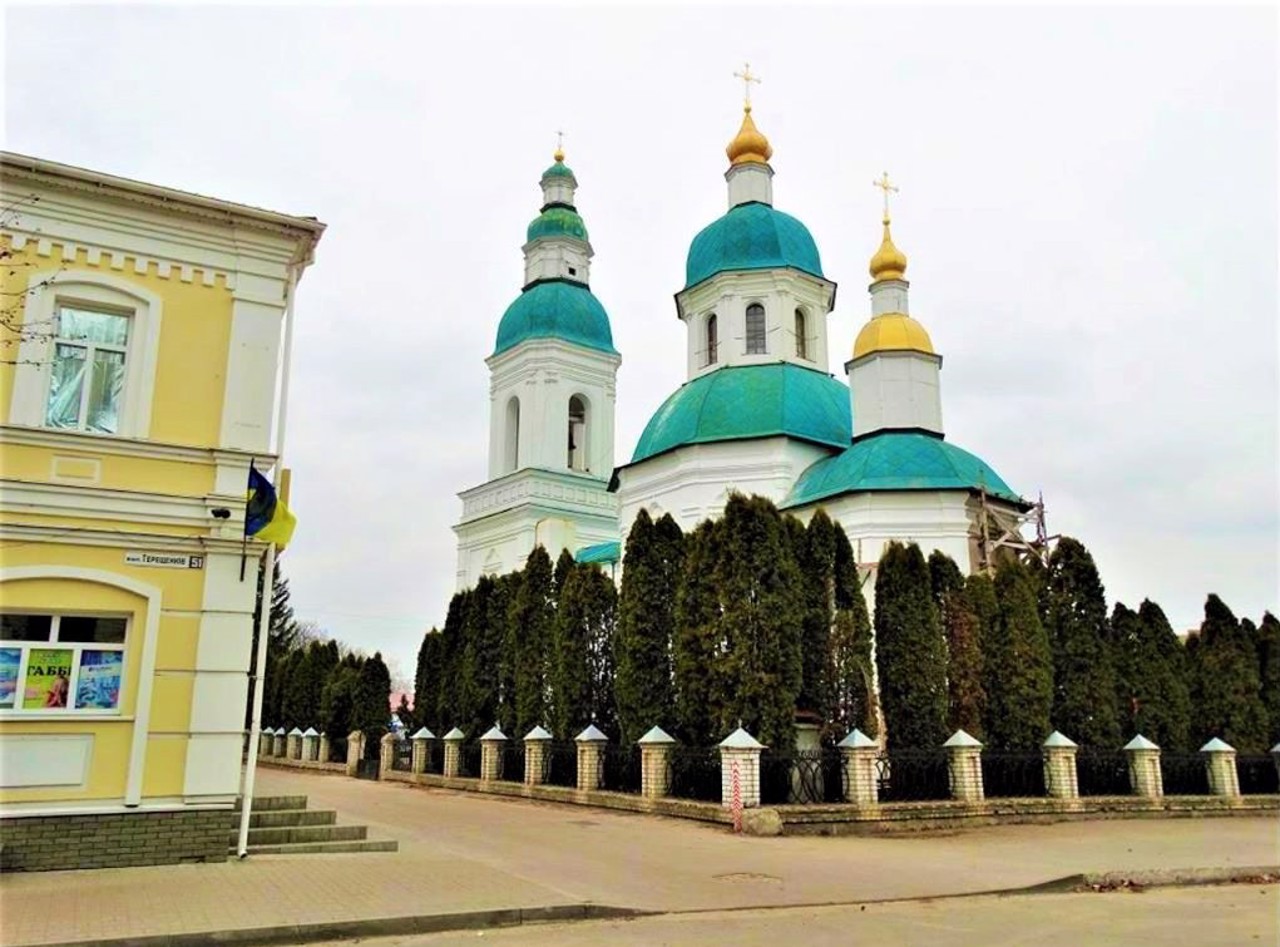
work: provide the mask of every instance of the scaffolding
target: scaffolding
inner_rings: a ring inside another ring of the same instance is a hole
[[[971,537],[975,543],[978,571],[989,576],[993,575],[1004,550],[1024,561],[1036,561],[1043,566],[1047,565],[1052,546],[1060,536],[1047,534],[1043,494],[1039,495],[1037,501],[1020,510],[1005,503],[993,503],[985,488],[978,489],[978,508]],[[1028,539],[1023,531],[1030,526],[1035,538]]]

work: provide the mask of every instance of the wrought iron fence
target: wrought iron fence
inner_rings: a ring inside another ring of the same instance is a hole
[[[425,772],[437,774],[443,774],[444,752],[444,743],[440,740],[427,740],[426,766]]]
[[[1080,747],[1076,755],[1078,790],[1081,796],[1129,795],[1132,791],[1127,754],[1121,750]]]
[[[981,755],[984,795],[990,798],[1031,798],[1046,796],[1043,755],[1038,751],[984,750]]]
[[[1164,795],[1210,795],[1206,761],[1203,755],[1195,753],[1162,752],[1160,760]]]
[[[721,762],[719,749],[715,748],[672,746],[667,757],[669,794],[674,797],[703,801],[721,802]]]
[[[761,802],[766,805],[781,804],[815,804],[843,802],[845,797],[844,770],[838,749],[832,747],[818,749],[785,751],[764,750],[760,756]]]
[[[412,741],[405,739],[398,739],[394,744],[392,756],[392,769],[398,771],[412,771]]]
[[[1280,792],[1280,773],[1275,762],[1269,754],[1239,754],[1236,760],[1240,792],[1245,795],[1264,794],[1275,794]]]
[[[473,743],[462,743],[459,748],[459,775],[464,777],[477,778],[481,775],[481,766],[482,750],[479,742]]]
[[[521,742],[517,741],[504,744],[500,752],[498,778],[505,781],[516,782],[523,782],[525,777],[525,745]]]
[[[612,744],[608,744],[602,748],[599,761],[599,784],[602,789],[615,792],[639,793],[641,789],[641,751],[639,746],[624,747]]]
[[[889,802],[939,800],[950,798],[950,782],[947,756],[945,751],[932,749],[902,749],[889,751],[876,760],[879,802]]]
[[[348,747],[348,737],[338,737],[330,738],[328,745],[329,753],[329,759],[321,762],[337,762],[344,763],[347,761]]]
[[[551,741],[546,746],[544,757],[544,768],[543,781],[550,785],[577,787],[577,747],[575,743],[567,741]]]

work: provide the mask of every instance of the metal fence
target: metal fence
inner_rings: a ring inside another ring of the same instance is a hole
[[[672,746],[667,757],[669,794],[674,797],[702,801],[721,802],[721,760],[718,748]]]
[[[398,739],[394,744],[391,762],[393,770],[409,772],[412,768],[412,742],[408,739]]]
[[[577,787],[577,745],[569,741],[550,741],[545,745],[543,782],[550,785]]]
[[[348,737],[338,737],[330,738],[328,745],[329,753],[329,759],[320,762],[335,762],[344,763],[347,761],[348,745]]]
[[[984,795],[989,798],[1032,798],[1045,796],[1044,761],[1041,751],[984,750],[981,755]]]
[[[786,751],[780,752],[767,749],[761,753],[760,770],[761,802],[766,805],[783,804],[817,804],[843,802],[845,797],[844,770],[839,752],[834,746],[819,749]]]
[[[1236,760],[1240,792],[1245,795],[1280,793],[1280,773],[1275,762],[1269,754],[1239,754]]]
[[[1127,754],[1121,750],[1116,750],[1081,747],[1076,756],[1078,787],[1080,796],[1130,795],[1132,789]]]
[[[639,793],[641,789],[641,750],[639,746],[623,747],[608,743],[602,750],[599,761],[599,784],[602,789],[616,792]]]
[[[879,802],[942,800],[950,798],[950,781],[947,755],[944,750],[924,749],[903,749],[886,752],[876,760]]]
[[[459,775],[464,777],[479,778],[481,774],[481,758],[482,750],[480,744],[476,743],[462,743],[459,748]]]
[[[1205,756],[1195,753],[1162,752],[1160,759],[1164,795],[1209,795],[1210,791]]]
[[[523,782],[525,777],[525,745],[521,742],[509,743],[503,745],[500,751],[498,778],[505,781],[516,782]]]

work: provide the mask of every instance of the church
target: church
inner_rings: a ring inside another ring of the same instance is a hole
[[[897,540],[943,551],[970,573],[988,568],[998,547],[1026,548],[1021,529],[1042,507],[1019,496],[984,460],[945,439],[940,380],[942,361],[924,325],[909,313],[906,255],[893,242],[888,200],[894,188],[886,174],[877,183],[885,195],[882,241],[870,261],[869,314],[856,338],[828,340],[827,318],[835,305],[836,283],[824,272],[818,247],[804,223],[775,207],[771,144],[753,121],[748,95],[739,131],[727,147],[727,212],[695,235],[688,249],[684,285],[675,295],[676,314],[686,327],[686,382],[659,403],[629,456],[615,457],[616,374],[621,363],[606,310],[590,289],[591,243],[575,204],[577,181],[560,147],[541,178],[542,208],[526,231],[524,287],[499,322],[490,368],[489,480],[463,492],[458,537],[457,589],[471,588],[482,575],[517,571],[538,543],[555,559],[562,550],[617,572],[629,528],[642,508],[655,519],[669,512],[684,531],[722,512],[731,492],[764,496],[805,523],[819,507],[842,525],[864,570],[874,567],[888,541]],[[849,353],[843,380],[827,372],[831,344]]]

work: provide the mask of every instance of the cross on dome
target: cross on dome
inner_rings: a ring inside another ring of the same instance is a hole
[[[744,68],[742,72],[733,72],[734,78],[740,78],[744,84],[744,109],[750,112],[751,106],[750,85],[753,83],[760,84],[762,80],[757,76],[751,74],[749,64],[744,62]]]
[[[891,184],[887,171],[882,173],[881,178],[872,182],[873,187],[881,189],[883,193],[884,205],[883,216],[886,224],[890,221],[889,198],[890,192],[896,193],[900,192],[898,186]]]

